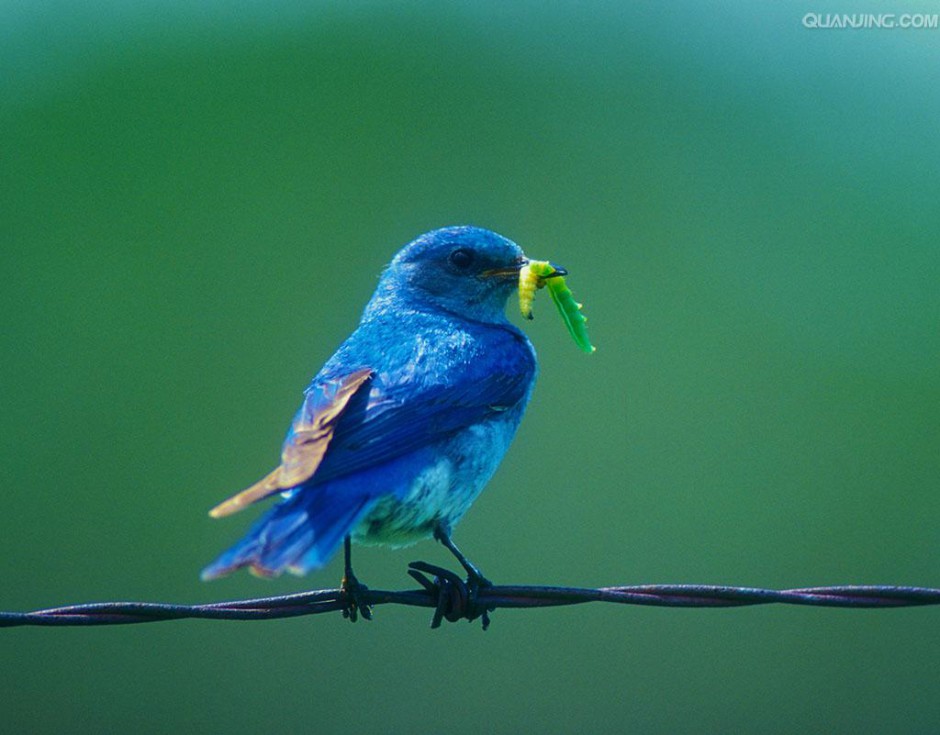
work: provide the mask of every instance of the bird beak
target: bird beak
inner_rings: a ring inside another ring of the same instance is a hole
[[[520,269],[529,262],[529,258],[521,257],[514,263],[508,267],[490,269],[482,272],[480,275],[486,278],[518,278]]]
[[[490,269],[481,273],[482,277],[491,277],[518,278],[519,272],[524,266],[531,262],[529,258],[522,258],[511,266],[503,268]],[[549,262],[554,271],[549,277],[560,276],[565,276],[569,273],[565,268],[555,263]]]

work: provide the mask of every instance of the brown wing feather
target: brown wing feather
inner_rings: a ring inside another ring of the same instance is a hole
[[[330,384],[330,390],[315,407],[315,412],[308,420],[298,421],[293,428],[293,435],[283,448],[281,465],[260,481],[219,504],[210,511],[210,517],[219,518],[233,514],[266,497],[298,485],[313,476],[326,453],[337,422],[352,397],[372,374],[372,369],[364,368],[351,373]]]

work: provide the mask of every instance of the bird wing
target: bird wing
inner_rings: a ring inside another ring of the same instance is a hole
[[[465,375],[459,370],[449,376],[447,382],[419,388],[409,383],[385,385],[377,378],[365,401],[365,392],[355,399],[357,404],[361,401],[366,405],[352,408],[339,422],[329,451],[317,471],[316,481],[325,481],[383,464],[510,409],[526,398],[532,375],[529,371],[492,372],[470,368]]]
[[[442,383],[420,386],[407,379],[388,382],[367,367],[329,380],[321,376],[311,385],[282,450],[282,463],[262,480],[213,508],[209,515],[216,518],[232,514],[270,495],[295,487],[315,476],[321,482],[380,465],[513,407],[526,397],[532,376],[531,370],[489,371],[470,363],[461,370],[451,371]],[[361,390],[369,380],[370,390]]]
[[[293,487],[307,480],[317,471],[333,438],[337,423],[352,398],[373,374],[371,369],[363,368],[342,376],[318,382],[307,391],[305,402],[294,423],[282,450],[282,460],[280,465],[263,479],[219,504],[210,511],[210,517],[219,518],[232,514],[268,496]]]

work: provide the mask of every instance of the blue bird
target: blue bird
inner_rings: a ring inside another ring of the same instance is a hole
[[[275,493],[282,497],[241,539],[202,571],[203,580],[214,579],[245,566],[257,575],[303,574],[324,566],[344,542],[347,556],[343,589],[354,592],[359,585],[351,569],[350,542],[402,547],[433,536],[451,551],[477,585],[487,581],[451,541],[451,532],[497,469],[520,423],[537,375],[536,355],[528,338],[505,318],[505,302],[518,286],[519,269],[529,261],[515,243],[489,230],[459,225],[428,232],[401,249],[386,268],[358,326],[313,379],[283,443],[281,464],[262,480],[212,509],[212,517],[224,517]]]

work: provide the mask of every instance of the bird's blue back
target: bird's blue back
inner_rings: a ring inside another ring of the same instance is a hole
[[[357,393],[340,419],[330,448],[314,478],[317,484],[382,463],[436,441],[473,424],[502,415],[508,409],[517,408],[511,414],[519,422],[537,373],[535,354],[528,338],[511,324],[494,325],[470,322],[442,313],[413,312],[406,314],[386,315],[363,322],[312,381],[311,389],[353,366],[372,367],[375,373],[368,391]]]

